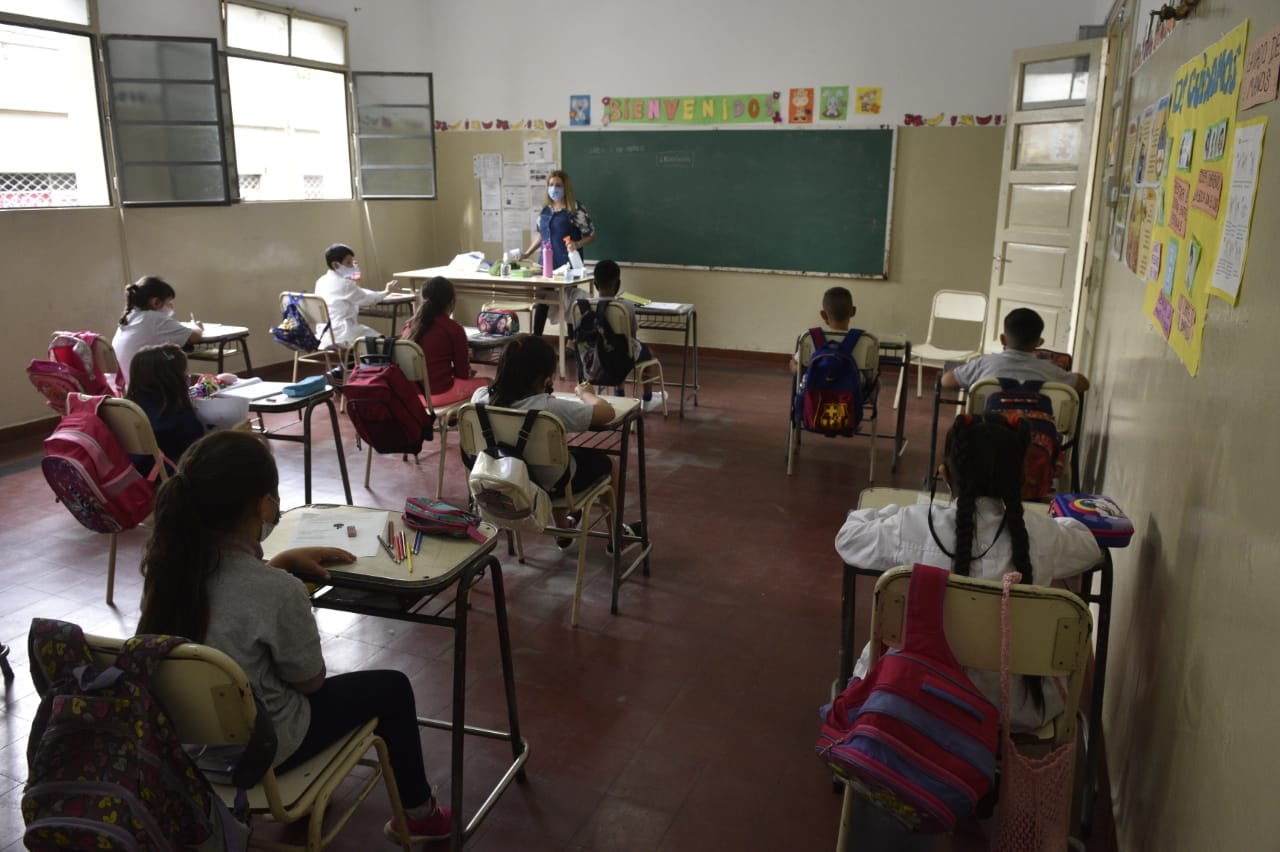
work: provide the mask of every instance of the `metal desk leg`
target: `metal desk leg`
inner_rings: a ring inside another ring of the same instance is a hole
[[[692,323],[692,336],[693,350],[692,354],[693,366],[693,399],[695,408],[699,405],[699,392],[700,386],[699,369],[698,333],[697,313],[694,309],[689,316]]]
[[[841,632],[839,652],[839,667],[836,688],[841,691],[851,678],[854,665],[854,635],[857,573],[854,567],[844,562],[842,574],[841,611]]]
[[[637,469],[640,505],[641,545],[645,550],[644,560],[642,566],[642,573],[647,577],[650,573],[650,556],[649,527],[647,515],[647,483],[645,457],[644,426],[644,417],[640,416],[636,421],[637,437]]]
[[[687,370],[689,355],[690,329],[691,317],[686,315],[684,325],[684,338],[682,352],[682,361],[680,387],[680,397],[679,418],[684,419],[685,398],[688,391],[687,376]]]
[[[336,409],[330,396],[326,401],[329,411],[331,423],[345,496],[348,505],[353,505],[353,500],[342,440]],[[307,502],[310,503],[309,484],[310,469],[308,461],[308,489]],[[310,451],[310,445],[308,441],[308,454]]]
[[[227,341],[223,340],[218,343],[217,356],[217,373],[220,373],[224,372],[224,362],[225,348]]]
[[[466,599],[466,590],[470,587],[474,574],[469,572],[461,581],[458,587],[458,596],[454,604],[454,640],[451,733],[451,744],[450,805],[454,816],[451,828],[450,849],[454,852],[461,850],[466,831],[463,818],[465,720],[466,700],[467,616],[469,609]]]
[[[908,382],[904,379],[900,384],[897,413],[894,472],[896,472],[896,464],[906,444],[905,431],[906,405],[910,394],[906,392]],[[905,341],[903,349],[901,371],[907,371],[911,362],[911,342]]]
[[[923,490],[932,490],[936,467],[936,447],[938,432],[938,425],[942,391],[939,377],[938,382],[935,386],[935,390],[928,457],[928,464],[924,481],[922,486]],[[909,383],[904,381],[904,386]]]
[[[616,512],[613,521],[614,533],[614,542],[612,562],[611,605],[611,614],[616,615],[618,611],[618,601],[621,578],[622,553],[625,547],[622,537],[623,518],[625,509],[626,479],[629,451],[631,424],[627,423],[622,425],[621,451],[619,459],[618,490],[615,499]],[[642,416],[636,419],[642,421]]]
[[[312,416],[316,403],[313,401],[308,404],[303,415],[304,478],[304,504],[309,506],[312,502]],[[329,410],[333,410],[331,401]]]
[[[253,370],[248,345],[248,338],[247,336],[240,341],[241,349],[243,355],[246,373],[251,375]]]
[[[489,564],[494,597],[495,617],[497,624],[504,687],[507,703],[513,760],[519,760],[528,747],[522,744],[518,716],[513,660],[503,578],[499,561],[493,558]],[[526,778],[522,761],[515,777],[522,781]]]
[[[1095,672],[1091,698],[1085,772],[1085,781],[1081,806],[1081,835],[1087,839],[1091,833],[1093,808],[1100,783],[1099,778],[1099,753],[1101,745],[1103,701],[1109,637],[1110,615],[1112,600],[1113,566],[1110,550],[1104,548],[1104,561],[1100,571],[1101,590],[1095,598],[1089,596],[1099,604],[1099,615],[1096,626]],[[1092,575],[1088,581],[1092,586]]]

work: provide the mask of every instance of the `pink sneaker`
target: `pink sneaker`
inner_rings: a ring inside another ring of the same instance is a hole
[[[406,814],[411,843],[421,843],[449,839],[452,822],[450,809],[438,807],[433,797],[431,804],[431,808],[426,815],[419,817]],[[399,843],[399,838],[393,818],[384,825],[384,835],[393,842]]]

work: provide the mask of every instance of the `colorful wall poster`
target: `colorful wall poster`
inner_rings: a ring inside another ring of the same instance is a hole
[[[1156,228],[1154,240],[1166,244],[1170,236],[1178,236],[1187,248],[1184,253],[1165,258],[1166,263],[1174,262],[1174,282],[1182,282],[1184,290],[1178,303],[1176,321],[1180,333],[1170,334],[1171,306],[1160,281],[1148,282],[1144,310],[1154,326],[1160,329],[1191,375],[1198,374],[1211,280],[1222,238],[1223,218],[1217,215],[1222,186],[1231,186],[1232,134],[1224,134],[1222,144],[1195,144],[1188,170],[1171,170],[1162,185],[1170,200],[1168,222]],[[1179,68],[1172,83],[1168,123],[1169,137],[1182,140],[1187,130],[1194,131],[1196,140],[1204,140],[1214,126],[1231,125],[1230,119],[1236,114],[1241,90],[1248,29],[1247,20]],[[1181,209],[1182,197],[1190,196],[1184,217]],[[1206,161],[1205,154],[1218,155],[1220,146],[1221,160]]]
[[[1236,305],[1245,264],[1267,119],[1263,117],[1237,125],[1233,146],[1233,160],[1226,212],[1223,223],[1222,237],[1210,286],[1211,293]]]
[[[658,97],[610,97],[601,99],[607,123],[701,125],[781,122],[780,92],[750,94]]]
[[[1164,272],[1162,279],[1162,290],[1166,298],[1172,298],[1174,279],[1174,271],[1180,247],[1179,239],[1170,237],[1167,242],[1164,253],[1165,257]]]
[[[880,115],[881,109],[883,92],[881,87],[860,87],[856,89],[855,113],[861,115]]]
[[[1160,99],[1155,106],[1150,131],[1150,140],[1143,178],[1144,184],[1156,184],[1164,175],[1166,168],[1166,153],[1168,141],[1167,124],[1170,98],[1167,96]]]
[[[1216,122],[1205,131],[1204,138],[1204,148],[1202,158],[1203,162],[1216,162],[1224,157],[1227,143],[1228,119],[1224,118],[1220,121]]]
[[[791,88],[790,92],[788,116],[788,123],[812,123],[814,114],[814,88]]]
[[[1189,171],[1193,159],[1194,151],[1195,129],[1187,129],[1182,135],[1177,162],[1177,169],[1181,171]]]
[[[1264,36],[1249,49],[1245,61],[1244,78],[1241,89],[1239,110],[1243,111],[1259,104],[1276,99],[1280,85],[1280,25]]]
[[[1173,17],[1165,19],[1159,15],[1167,0],[1140,0],[1134,21],[1141,22],[1140,26],[1135,28],[1135,33],[1130,73],[1135,73],[1159,48],[1170,35],[1177,23]]]
[[[569,117],[571,126],[590,126],[590,104],[591,100],[589,95],[571,95],[570,100]]]
[[[829,87],[825,86],[820,89],[819,107],[821,120],[844,120],[848,117],[849,101],[849,86],[843,86]]]

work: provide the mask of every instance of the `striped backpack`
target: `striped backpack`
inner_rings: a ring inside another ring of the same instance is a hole
[[[959,820],[974,817],[979,801],[992,790],[996,770],[1000,712],[974,685],[953,655],[943,631],[943,607],[948,575],[943,569],[916,564],[912,573],[903,628],[903,648],[880,656],[863,679],[853,679],[833,703],[822,707],[823,728],[815,749],[818,755],[865,797],[892,814],[909,829],[920,832],[950,832]]]

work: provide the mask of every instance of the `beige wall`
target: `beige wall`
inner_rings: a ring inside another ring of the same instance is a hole
[[[1244,114],[1271,117],[1246,272],[1239,307],[1211,300],[1199,377],[1192,378],[1142,314],[1143,287],[1121,263],[1108,260],[1103,273],[1084,459],[1096,488],[1115,497],[1134,519],[1138,533],[1131,548],[1116,552],[1116,601],[1106,700],[1107,746],[1121,850],[1275,850],[1280,836],[1280,813],[1270,800],[1280,781],[1280,731],[1274,723],[1280,688],[1272,655],[1276,641],[1276,614],[1280,609],[1280,532],[1271,503],[1280,466],[1274,436],[1280,432],[1280,374],[1276,366],[1275,328],[1280,327],[1280,290],[1275,285],[1280,246],[1280,104],[1272,103]],[[1272,0],[1205,0],[1189,24],[1181,26],[1134,78],[1131,106],[1137,110],[1166,93],[1176,68],[1245,18],[1251,18],[1250,41],[1280,23],[1280,4]]]
[[[941,288],[985,291],[988,287],[1003,134],[1002,128],[901,128],[899,134],[895,191],[891,232],[890,275],[887,280],[871,280],[646,268],[625,270],[625,287],[657,300],[691,302],[698,307],[701,345],[721,349],[791,352],[797,333],[818,322],[817,311],[823,290],[838,283],[852,288],[858,308],[858,325],[871,330],[907,333],[916,343],[924,340],[932,295]],[[459,251],[480,247],[494,257],[501,245],[481,242],[478,182],[471,176],[472,156],[478,153],[502,153],[505,158],[521,158],[523,137],[558,137],[558,133],[448,132],[438,135],[438,157],[442,197],[434,240],[447,258]],[[590,211],[591,187],[576,185],[577,194]],[[610,223],[597,219],[595,225],[604,233]],[[475,310],[468,302],[458,312]]]

